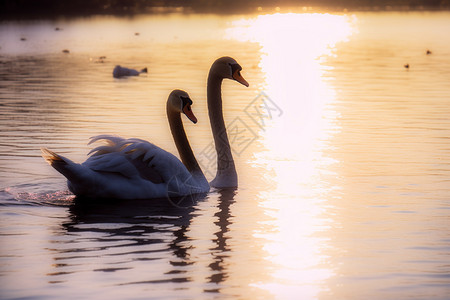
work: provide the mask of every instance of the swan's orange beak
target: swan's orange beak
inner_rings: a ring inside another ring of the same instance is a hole
[[[240,73],[240,70],[236,70],[233,75],[233,79],[237,81],[247,87],[249,87],[249,83],[244,79]]]
[[[188,104],[184,106],[183,111],[183,112],[189,119],[190,120],[195,124],[197,123],[197,119],[193,113],[191,109],[191,106]]]

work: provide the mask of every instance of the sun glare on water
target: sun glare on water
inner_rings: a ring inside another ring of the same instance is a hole
[[[245,41],[256,42],[261,46],[261,54],[260,67],[265,76],[265,81],[261,89],[282,109],[284,114],[271,129],[264,134],[268,148],[272,154],[276,153],[281,155],[280,159],[289,159],[302,157],[311,152],[310,146],[314,145],[313,141],[325,139],[326,127],[324,116],[330,112],[326,110],[326,106],[334,101],[334,92],[325,81],[323,76],[330,69],[322,62],[326,61],[327,56],[333,55],[337,43],[346,41],[353,32],[354,17],[325,14],[300,14],[291,13],[287,14],[261,15],[254,19],[247,19],[235,21],[227,32],[229,38]],[[293,134],[297,139],[284,138],[289,134]]]
[[[261,192],[260,203],[272,219],[271,224],[274,229],[271,233],[255,233],[255,237],[266,239],[264,249],[267,254],[266,260],[273,265],[272,280],[258,282],[253,285],[284,298],[299,295],[316,298],[323,289],[320,284],[333,275],[333,269],[325,263],[327,240],[317,234],[330,229],[330,221],[326,216],[326,202],[327,192],[334,189],[323,177],[333,175],[330,166],[336,162],[324,154],[332,133],[339,130],[336,124],[336,113],[332,108],[335,97],[334,91],[323,77],[329,70],[326,65],[327,56],[333,55],[337,44],[346,41],[353,33],[354,17],[325,14],[289,14],[262,15],[255,18],[235,21],[227,33],[229,38],[247,42],[254,42],[260,45],[261,58],[259,66],[266,77],[262,89],[282,110],[283,114],[260,132],[261,142],[267,150],[255,154],[254,164],[261,166],[273,175],[271,179],[274,183],[274,190]]]

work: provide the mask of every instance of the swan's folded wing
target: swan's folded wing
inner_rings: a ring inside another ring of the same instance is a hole
[[[164,182],[168,182],[175,176],[185,178],[187,178],[191,176],[189,172],[183,164],[177,157],[155,145],[143,140],[137,139],[128,139],[126,142],[127,146],[122,149],[122,153],[128,156],[130,160],[136,164],[138,162],[137,168],[141,171],[151,169],[157,172],[161,177]]]
[[[127,178],[137,178],[139,175],[139,173],[134,166],[126,157],[122,155],[118,152],[111,152],[113,153],[108,153],[89,157],[82,165],[86,166],[92,170],[99,172],[114,173],[119,174]]]
[[[89,153],[93,153],[83,165],[97,172],[109,173],[113,173],[132,179],[141,179],[150,181],[154,183],[170,182],[174,177],[186,179],[190,177],[190,173],[178,158],[172,154],[146,141],[138,139],[124,139],[119,137],[103,135],[92,138],[92,142],[103,140],[107,143],[94,149]]]

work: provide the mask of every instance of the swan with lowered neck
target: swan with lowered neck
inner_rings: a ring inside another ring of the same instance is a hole
[[[186,136],[181,118],[181,113],[185,114],[193,123],[198,122],[191,110],[192,101],[186,92],[179,90],[174,90],[169,96],[166,107],[170,128],[181,158],[183,162],[170,153],[146,141],[138,139],[125,139],[120,137],[108,135],[102,135],[91,138],[89,144],[101,140],[105,140],[107,145],[97,147],[91,151],[92,155],[82,164],[75,163],[70,160],[47,149],[42,149],[44,159],[54,168],[68,179],[68,187],[75,195],[93,198],[136,199],[162,198],[171,195],[181,196],[198,193],[204,193],[209,191],[209,185],[196,160]]]
[[[208,77],[207,88],[207,98],[209,117],[217,155],[217,170],[215,178],[210,182],[210,186],[219,188],[234,187],[238,187],[238,179],[231,148],[228,137],[224,121],[222,107],[221,85],[224,78],[232,79],[248,87],[248,82],[242,76],[240,72],[242,68],[232,57],[221,57],[212,64]]]

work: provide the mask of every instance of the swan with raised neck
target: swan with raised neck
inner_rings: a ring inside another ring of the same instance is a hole
[[[207,86],[207,99],[210,122],[214,140],[215,147],[217,155],[217,170],[215,178],[210,182],[210,186],[218,188],[234,187],[238,187],[238,178],[225,124],[223,116],[222,103],[221,87],[223,79],[225,78],[234,80],[248,87],[248,82],[242,76],[240,72],[243,68],[232,57],[221,57],[212,64],[208,77]]]

